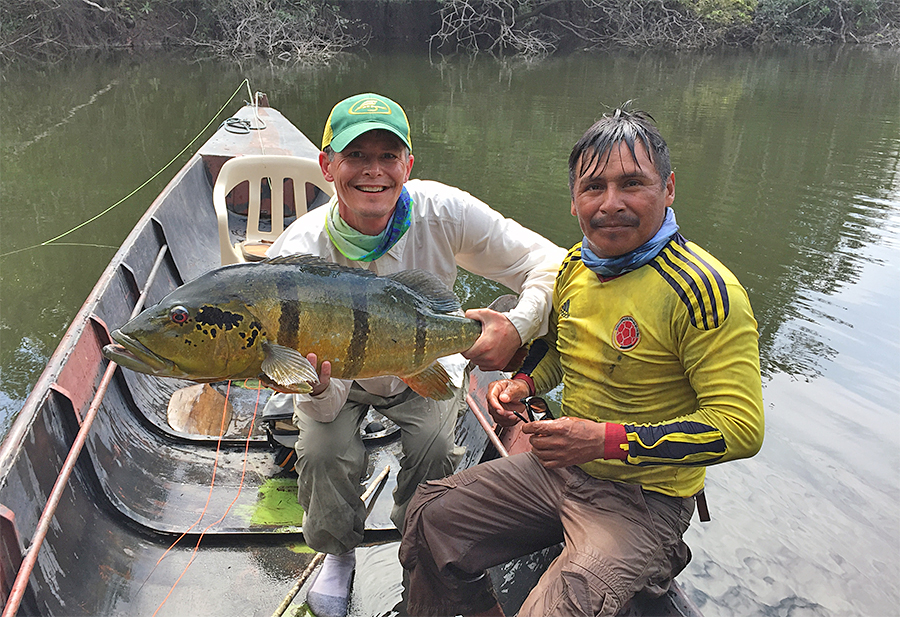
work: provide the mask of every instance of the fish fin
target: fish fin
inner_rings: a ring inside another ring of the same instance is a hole
[[[378,275],[364,268],[350,267],[328,261],[321,257],[308,254],[292,254],[294,255],[278,256],[266,259],[259,263],[278,265],[287,265],[302,266],[309,270],[316,269],[323,270],[329,272],[348,272],[356,275],[373,278]]]
[[[258,381],[265,387],[280,393],[291,394],[305,394],[312,391],[312,386],[306,382],[302,382],[288,385],[281,385],[276,383],[266,376],[267,375],[261,374]]]
[[[450,386],[450,378],[444,367],[439,362],[434,362],[418,373],[410,376],[401,378],[412,390],[424,397],[439,400],[447,400],[453,397],[453,392]]]
[[[266,356],[263,361],[261,367],[266,377],[279,386],[300,387],[301,383],[318,384],[318,377],[315,368],[300,352],[274,343],[264,342],[263,346]]]
[[[497,297],[487,308],[488,308],[501,313],[508,312],[514,309],[518,303],[519,297],[513,294],[505,294]]]
[[[433,311],[441,313],[451,313],[461,311],[461,306],[459,300],[452,290],[433,274],[423,270],[413,269],[390,274],[385,277],[404,285],[423,298]]]

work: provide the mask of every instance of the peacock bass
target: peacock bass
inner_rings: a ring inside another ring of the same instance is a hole
[[[389,375],[398,376],[416,392],[429,398],[444,399],[451,397],[449,376],[436,359],[470,348],[481,333],[481,323],[461,316],[459,300],[439,279],[426,271],[412,270],[381,277],[366,270],[341,266],[306,254],[219,267],[178,288],[111,334],[115,344],[104,346],[103,355],[122,366],[139,372],[209,383],[231,379],[256,379],[281,392],[306,393],[318,382],[316,370],[304,356],[314,351],[321,361],[331,361],[333,378],[352,379]]]

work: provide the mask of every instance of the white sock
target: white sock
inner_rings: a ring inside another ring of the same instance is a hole
[[[321,570],[310,591],[318,594],[341,597],[346,595],[349,580],[355,568],[355,548],[347,552],[339,555],[327,554],[323,562]]]

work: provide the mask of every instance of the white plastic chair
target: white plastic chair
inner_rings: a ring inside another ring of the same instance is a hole
[[[213,202],[217,215],[222,265],[262,259],[266,250],[284,230],[284,181],[288,178],[292,179],[294,190],[294,203],[299,217],[303,213],[306,205],[306,184],[309,183],[319,188],[330,196],[334,194],[333,184],[325,180],[317,160],[284,155],[246,155],[228,159],[221,168],[213,189]],[[249,193],[246,241],[232,243],[226,199],[226,195],[242,182],[249,182]],[[260,208],[263,179],[267,179],[271,194],[271,231],[259,230]]]

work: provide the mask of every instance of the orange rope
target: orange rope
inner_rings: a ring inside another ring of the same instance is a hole
[[[160,610],[167,601],[193,562],[199,549],[203,537],[209,529],[223,521],[240,496],[245,479],[247,462],[252,434],[258,409],[261,392],[261,383],[257,388],[257,396],[253,414],[247,434],[241,476],[237,492],[231,503],[219,519],[207,526],[200,534],[188,562],[179,576],[173,584],[166,596],[152,615],[155,617]],[[157,566],[188,532],[199,524],[206,514],[212,496],[222,439],[225,431],[225,420],[231,384],[230,380],[227,387],[219,438],[217,443],[216,454],[209,493],[204,507],[198,520],[173,543],[158,560]]]

